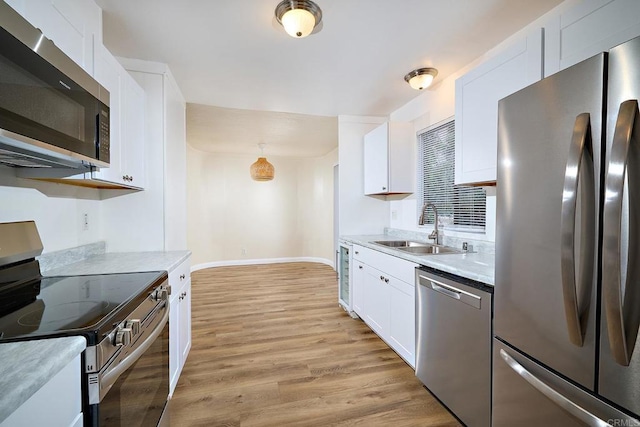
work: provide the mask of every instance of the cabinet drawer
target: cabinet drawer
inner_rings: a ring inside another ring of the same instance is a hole
[[[387,275],[392,276],[403,282],[414,284],[415,278],[415,268],[417,264],[406,260],[371,249],[358,246],[354,246],[354,256],[358,260],[383,272]],[[355,255],[357,251],[359,254]]]
[[[353,245],[352,252],[352,256],[354,260],[358,260],[364,262],[363,255],[363,254],[367,249],[361,246],[357,245]]]
[[[190,257],[184,261],[177,267],[169,272],[169,283],[172,288],[172,294],[178,291],[190,278]]]

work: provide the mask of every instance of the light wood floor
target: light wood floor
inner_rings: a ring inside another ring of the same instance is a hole
[[[351,319],[338,305],[336,274],[329,266],[311,263],[290,263],[206,269],[192,274],[192,348],[171,402],[171,426],[455,426],[460,425],[420,384],[411,368],[360,320]]]

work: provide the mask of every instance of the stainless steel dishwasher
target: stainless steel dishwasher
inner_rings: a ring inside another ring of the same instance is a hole
[[[455,281],[449,275],[445,277],[418,267],[416,271],[416,375],[427,388],[465,424],[470,427],[477,426],[489,427],[491,423],[491,354],[492,287],[471,281],[467,281],[472,287]]]

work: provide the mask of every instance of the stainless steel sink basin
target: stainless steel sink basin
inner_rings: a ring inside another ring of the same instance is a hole
[[[420,247],[426,247],[431,246],[429,244],[403,240],[395,240],[393,241],[373,241],[372,243],[394,248]]]
[[[398,247],[399,250],[417,255],[422,255],[445,254],[451,254],[462,253],[462,251],[457,250],[453,248],[440,246],[430,245],[424,245],[426,246],[403,247]]]
[[[373,241],[373,243],[410,253],[417,255],[453,254],[460,253],[464,252],[450,247],[433,245],[431,244],[411,241],[403,240],[391,240],[389,241]]]

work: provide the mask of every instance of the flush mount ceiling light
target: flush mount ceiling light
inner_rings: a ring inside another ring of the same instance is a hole
[[[309,36],[322,20],[322,12],[319,6],[312,1],[308,0],[283,0],[277,6],[275,10],[275,15],[277,20],[284,28],[289,35],[295,38],[301,38]]]
[[[433,79],[437,76],[438,72],[435,68],[419,68],[408,73],[404,78],[405,80],[413,89],[420,90],[427,88],[432,83]]]
[[[269,181],[274,179],[274,166],[268,162],[264,156],[264,151],[265,143],[258,144],[261,151],[261,156],[250,166],[250,170],[251,178],[256,181]]]

